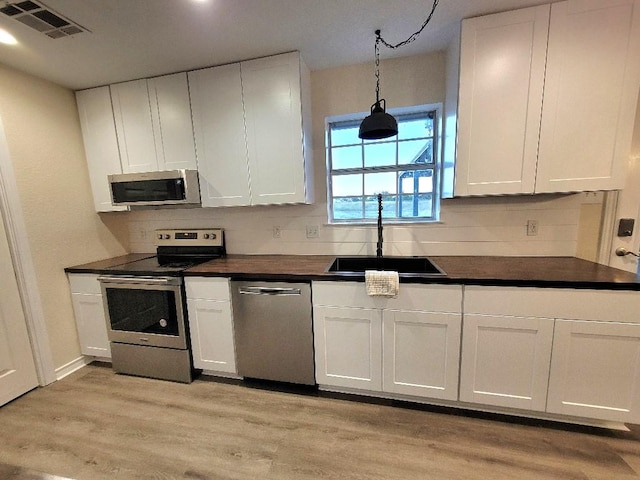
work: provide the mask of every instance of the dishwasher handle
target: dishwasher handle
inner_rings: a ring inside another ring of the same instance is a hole
[[[287,288],[279,287],[268,287],[248,286],[246,287],[239,287],[238,291],[240,294],[249,295],[260,295],[283,296],[297,296],[301,295],[301,289],[297,288],[285,287]]]

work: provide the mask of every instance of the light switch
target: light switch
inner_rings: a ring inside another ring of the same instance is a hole
[[[617,236],[620,237],[625,237],[632,236],[633,232],[634,224],[634,219],[627,218],[623,218],[619,220]]]

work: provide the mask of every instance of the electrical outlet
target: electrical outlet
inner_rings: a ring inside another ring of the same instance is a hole
[[[273,226],[272,233],[274,239],[280,239],[281,237],[281,227],[279,226]]]
[[[311,238],[319,238],[319,227],[316,225],[307,225],[306,228],[306,237],[310,239]]]
[[[538,221],[536,220],[528,220],[527,225],[527,236],[534,236],[538,235]]]

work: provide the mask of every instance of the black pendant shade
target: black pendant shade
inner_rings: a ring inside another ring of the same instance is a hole
[[[371,140],[382,139],[397,135],[398,131],[398,127],[396,119],[391,115],[385,112],[385,108],[380,104],[386,101],[383,98],[371,106],[371,114],[364,119],[361,124],[359,130],[359,138],[367,140]]]

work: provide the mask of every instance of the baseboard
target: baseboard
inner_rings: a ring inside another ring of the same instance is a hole
[[[95,357],[83,355],[72,361],[62,366],[55,369],[56,380],[60,380],[94,361]]]

